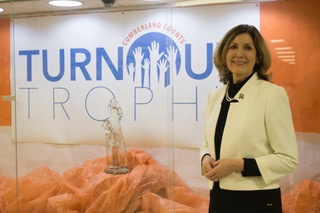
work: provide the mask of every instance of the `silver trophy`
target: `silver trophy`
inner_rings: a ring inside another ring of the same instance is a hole
[[[106,145],[107,163],[107,167],[105,170],[106,173],[113,174],[125,174],[131,171],[127,164],[127,160],[126,149],[123,135],[121,126],[121,122],[123,114],[122,109],[120,106],[118,101],[114,99],[111,99],[108,106],[108,111],[109,117],[103,122],[103,126],[105,130],[105,141]]]

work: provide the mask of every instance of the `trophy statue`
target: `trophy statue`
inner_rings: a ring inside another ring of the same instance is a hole
[[[123,115],[122,110],[123,109],[119,106],[119,102],[113,98],[110,101],[108,107],[108,112],[110,116],[103,122],[103,126],[105,129],[105,136],[107,160],[107,167],[105,170],[106,173],[113,174],[125,174],[130,172],[131,170],[127,165],[127,160],[126,149],[122,131],[120,123]]]

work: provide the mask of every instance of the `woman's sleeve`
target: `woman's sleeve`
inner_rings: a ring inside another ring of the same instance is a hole
[[[261,174],[259,168],[255,159],[251,158],[245,158],[243,159],[244,161],[244,170],[242,172],[242,176],[244,177],[261,176]]]
[[[267,134],[269,141],[270,146],[274,153],[256,158],[256,161],[264,181],[267,184],[274,182],[294,171],[297,167],[298,161],[298,153],[296,137],[293,124],[291,111],[287,94],[283,87],[276,86],[271,89],[270,94],[266,104],[265,121],[266,128]]]
[[[208,110],[210,103],[210,98],[211,94],[210,92],[207,98],[206,109],[205,108],[204,119],[203,135],[203,139],[202,144],[200,148],[200,161],[201,165],[202,163],[203,158],[207,155],[210,155],[211,157],[209,146],[206,137],[206,126],[208,114]]]

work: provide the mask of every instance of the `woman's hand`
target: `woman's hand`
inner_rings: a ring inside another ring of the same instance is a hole
[[[244,160],[242,159],[221,159],[217,161],[209,161],[209,159],[205,160],[206,156],[203,160],[202,171],[205,177],[210,180],[212,181],[216,181],[227,176],[233,172],[239,172],[243,171]],[[211,169],[210,170],[207,168],[211,167]]]
[[[212,178],[214,178],[211,171],[214,169],[214,165],[215,161],[211,156],[207,155],[203,158],[202,162],[201,171],[202,171],[202,175],[204,175],[208,180],[212,180]]]
[[[215,161],[211,156],[207,155],[203,158],[201,168],[202,174],[204,174],[212,170],[213,168],[213,164]]]

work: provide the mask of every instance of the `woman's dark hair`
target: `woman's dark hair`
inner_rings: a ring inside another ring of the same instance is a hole
[[[268,47],[264,39],[258,30],[254,26],[248,25],[238,25],[227,32],[221,41],[216,49],[214,56],[214,64],[218,70],[221,82],[225,83],[225,84],[229,82],[232,75],[231,71],[227,68],[226,57],[230,44],[235,38],[237,36],[241,34],[249,34],[253,41],[257,54],[257,61],[253,69],[257,73],[259,78],[265,80],[269,81],[269,75],[265,72],[267,72],[271,65],[271,55]]]

